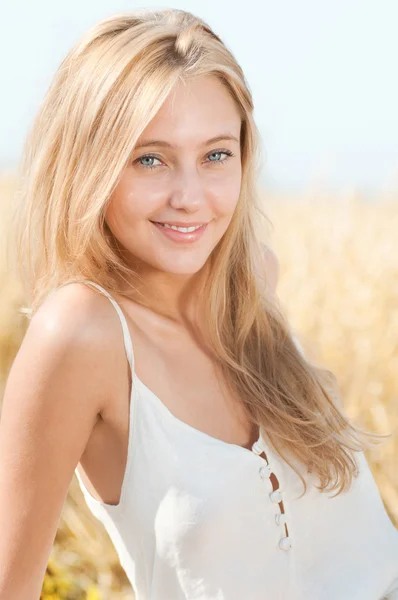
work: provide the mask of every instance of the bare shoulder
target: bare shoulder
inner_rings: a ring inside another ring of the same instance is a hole
[[[123,348],[114,308],[106,297],[82,284],[73,283],[56,290],[47,297],[33,316],[8,374],[2,404],[0,428],[0,583],[0,597],[38,597],[46,566],[61,512],[74,471],[88,444],[101,412],[113,390],[112,382],[115,377],[115,364],[119,360],[119,371]],[[25,579],[15,572],[16,565],[24,564]],[[26,545],[26,538],[32,542]]]
[[[47,333],[60,334],[61,340],[73,339],[90,341],[103,330],[109,322],[111,310],[108,310],[110,304],[109,299],[90,286],[77,282],[73,282],[55,290],[49,294],[33,317],[30,326],[33,322],[40,323],[41,328]]]
[[[50,293],[33,316],[30,322],[15,360],[14,369],[25,366],[32,360],[31,372],[35,368],[43,379],[50,379],[67,367],[70,391],[77,394],[78,389],[84,390],[88,399],[91,395],[97,399],[99,413],[110,388],[107,377],[110,373],[111,362],[114,354],[109,351],[113,341],[112,335],[117,345],[117,326],[115,322],[114,309],[107,298],[82,283],[71,283]]]
[[[114,362],[123,355],[123,343],[121,339],[120,324],[114,308],[107,297],[85,284],[74,282],[60,288],[49,294],[32,318],[18,353],[40,357],[40,368],[49,374],[55,371],[60,360],[69,364],[70,380],[74,379],[76,387],[80,387],[97,398],[99,413],[108,401],[108,397],[112,392],[112,386]]]

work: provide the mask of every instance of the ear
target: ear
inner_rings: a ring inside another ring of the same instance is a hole
[[[261,267],[261,271],[260,275],[265,279],[266,283],[266,290],[272,298],[276,293],[276,289],[279,278],[279,261],[276,254],[268,245],[262,244],[263,254],[263,259]]]

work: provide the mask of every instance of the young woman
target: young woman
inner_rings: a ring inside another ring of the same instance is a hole
[[[254,122],[252,98],[240,66],[216,34],[200,19],[180,10],[156,10],[114,16],[99,23],[73,48],[58,69],[26,143],[23,180],[15,215],[19,263],[31,310],[29,326],[8,377],[3,404],[0,447],[0,599],[37,600],[71,476],[76,472],[88,506],[107,529],[138,600],[276,600],[373,600],[398,598],[398,532],[389,519],[363,452],[379,439],[350,423],[338,398],[336,377],[307,360],[297,346],[274,292],[278,266],[275,255],[259,243],[254,232],[260,206],[255,193],[260,139]]]

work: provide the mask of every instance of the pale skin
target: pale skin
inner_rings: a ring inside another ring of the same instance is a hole
[[[168,313],[172,323],[181,323],[195,304],[197,284],[208,257],[227,229],[238,201],[241,184],[240,130],[241,120],[237,109],[227,90],[213,77],[198,77],[186,84],[179,83],[139,139],[129,165],[125,170],[106,213],[106,220],[112,232],[131,256],[132,266],[145,282],[142,288],[153,309],[150,314]],[[174,244],[160,234],[151,221],[208,223],[205,235],[196,244]],[[207,142],[214,137],[221,137],[218,141]],[[172,147],[164,147],[165,142]]]
[[[133,341],[136,374],[164,403],[176,417],[215,438],[248,448],[258,437],[238,402],[232,396],[191,325],[201,314],[196,291],[206,267],[206,260],[227,229],[238,200],[241,181],[240,142],[224,138],[212,143],[205,143],[211,138],[228,135],[239,140],[240,118],[233,101],[221,84],[211,77],[203,77],[178,86],[143,132],[138,143],[148,140],[164,140],[173,147],[157,145],[136,148],[105,214],[109,227],[131,256],[132,268],[139,270],[150,307],[144,307],[132,300],[114,296],[124,311]],[[15,600],[37,600],[68,489],[77,465],[87,487],[93,496],[109,504],[118,504],[127,457],[129,405],[131,378],[124,348],[120,322],[110,301],[88,285],[73,283],[57,290],[45,300],[33,318],[9,373],[4,394],[0,428],[0,599],[11,597]],[[155,230],[151,220],[201,222],[209,223],[205,234],[199,241],[182,248]],[[274,293],[278,277],[278,262],[274,253],[266,248],[264,266],[269,294]],[[158,159],[140,158],[155,155]],[[234,154],[228,158],[224,151]]]

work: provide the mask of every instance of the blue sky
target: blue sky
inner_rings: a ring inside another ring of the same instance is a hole
[[[18,162],[24,138],[53,74],[63,57],[84,31],[95,22],[114,13],[144,7],[173,7],[188,10],[207,20],[232,51],[244,70],[254,97],[256,119],[262,135],[264,158],[263,182],[270,188],[297,191],[304,190],[315,183],[334,190],[357,189],[365,192],[398,190],[398,80],[397,73],[398,51],[398,2],[394,0],[334,0],[330,3],[311,0],[256,0],[244,3],[231,0],[189,0],[158,4],[144,1],[78,0],[56,3],[45,0],[19,0],[2,6],[0,123],[0,170],[12,170]]]

